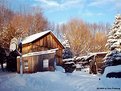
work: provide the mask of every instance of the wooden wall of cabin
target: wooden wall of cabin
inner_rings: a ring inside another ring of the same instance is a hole
[[[32,65],[33,67],[32,61],[32,57],[24,57],[22,58],[23,66],[22,64],[23,68],[23,73],[32,73],[33,72]],[[17,72],[20,73],[20,58],[17,58]]]
[[[101,55],[97,55],[95,58],[96,61],[97,71],[101,69],[104,64],[103,63],[103,58],[104,58],[106,54],[100,54]]]
[[[53,49],[57,48],[62,49],[59,44],[53,36],[49,34],[49,35],[42,37],[44,38],[39,39],[32,43],[32,51],[38,51],[39,50],[40,51]]]
[[[22,52],[22,54],[26,54],[27,53],[32,52],[31,48],[32,50],[32,45],[30,44],[25,44],[27,45],[23,45]]]
[[[38,39],[32,43],[31,44],[27,44],[23,46],[23,54],[31,52],[44,51],[52,49],[58,48],[58,50],[56,54],[57,62],[58,65],[62,64],[62,53],[63,49],[60,45],[56,39],[52,34],[47,34],[49,35],[46,35],[43,37],[39,39]]]
[[[55,59],[55,54],[53,53],[49,54],[46,54],[38,56],[39,64],[39,66],[37,63],[37,66],[40,72],[41,71],[54,71],[55,69],[54,63]],[[48,60],[49,61],[48,66],[49,67],[44,68],[43,66],[43,62],[44,60]]]
[[[23,64],[23,73],[33,73],[41,71],[54,71],[55,69],[54,64],[55,58],[55,54],[53,53],[49,53],[51,54],[45,54],[37,56],[24,57],[22,58]],[[44,68],[43,65],[43,61],[44,59],[48,59],[49,61],[49,63],[48,68]],[[20,58],[18,58],[17,61],[17,72],[20,73]]]

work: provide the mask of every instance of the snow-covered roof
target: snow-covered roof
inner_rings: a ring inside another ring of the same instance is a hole
[[[49,34],[47,33],[51,32],[51,30],[47,30],[49,31],[46,31],[34,34],[25,38],[22,42],[22,44],[25,44],[30,43],[43,36],[46,34]]]
[[[45,51],[33,52],[22,55],[22,57],[26,57],[38,55],[47,54],[54,53],[59,49],[57,48],[55,49],[53,49]],[[20,58],[20,56],[16,57],[19,58]]]
[[[89,55],[93,55],[102,54],[107,54],[109,52],[96,52],[94,53],[89,53]]]
[[[76,60],[86,59],[84,60],[86,60],[92,56],[93,55],[88,55],[86,56],[81,56],[76,58]]]
[[[89,58],[93,56],[91,55],[87,55],[89,56],[82,56],[76,57],[65,59],[63,59],[63,62],[74,61],[83,59],[87,60]]]
[[[67,62],[64,64],[74,64],[74,62]]]
[[[73,58],[69,58],[67,59],[63,59],[63,62],[73,61],[75,59]]]

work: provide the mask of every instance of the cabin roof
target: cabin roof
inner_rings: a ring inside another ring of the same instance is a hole
[[[57,48],[55,49],[47,50],[45,51],[33,52],[22,55],[22,57],[27,57],[40,55],[46,54],[57,53],[55,52],[59,49]],[[20,58],[20,56],[19,56],[16,58]]]
[[[47,31],[46,31],[34,34],[27,37],[22,41],[22,44],[25,44],[30,43],[41,37],[42,37],[52,31],[49,30]]]
[[[46,35],[50,33],[57,41],[61,46],[63,49],[64,47],[62,44],[52,32],[51,30],[47,30],[47,31],[42,32],[31,35],[23,39],[22,43],[23,45],[26,44],[31,43],[35,41],[40,38],[41,38]]]

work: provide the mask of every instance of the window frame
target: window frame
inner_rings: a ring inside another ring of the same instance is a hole
[[[49,66],[49,59],[44,59],[43,62],[43,68],[48,68]]]

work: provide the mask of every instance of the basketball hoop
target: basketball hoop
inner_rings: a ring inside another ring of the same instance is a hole
[[[11,39],[10,46],[10,51],[15,51],[17,49],[18,45],[18,40],[14,37],[15,38]]]

